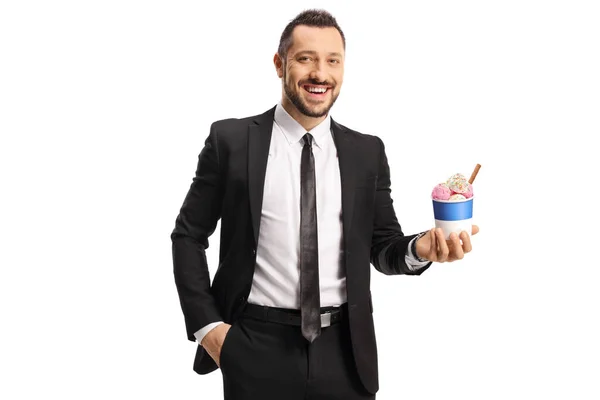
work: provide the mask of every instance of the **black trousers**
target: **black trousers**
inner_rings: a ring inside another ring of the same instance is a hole
[[[352,353],[348,322],[346,317],[339,323],[323,328],[321,334],[313,343],[309,343],[301,334],[300,327],[258,320],[247,316],[243,316],[233,324],[226,337],[222,348],[220,361],[223,378],[225,400],[374,400],[375,396],[364,389],[357,373]]]

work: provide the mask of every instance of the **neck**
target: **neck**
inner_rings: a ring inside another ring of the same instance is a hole
[[[291,117],[295,120],[307,131],[311,130],[318,125],[327,118],[327,115],[320,117],[310,117],[303,114],[292,104],[286,96],[283,96],[282,101],[282,106]]]

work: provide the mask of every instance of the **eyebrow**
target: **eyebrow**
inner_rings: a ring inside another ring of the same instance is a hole
[[[299,51],[299,52],[295,54],[297,56],[302,54],[306,54],[317,55],[317,52],[313,50],[302,50],[304,51]],[[338,52],[332,52],[328,53],[328,56],[336,56],[341,58],[342,56],[342,54]]]

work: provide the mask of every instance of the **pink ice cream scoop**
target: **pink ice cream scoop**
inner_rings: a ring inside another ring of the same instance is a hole
[[[441,183],[437,185],[433,188],[432,194],[432,198],[436,200],[448,200],[453,193],[450,189],[446,183]]]

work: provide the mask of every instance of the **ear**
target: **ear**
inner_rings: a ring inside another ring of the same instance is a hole
[[[275,53],[273,60],[277,73],[277,74],[279,78],[283,78],[284,74],[283,67],[284,69],[283,61],[278,53]]]

